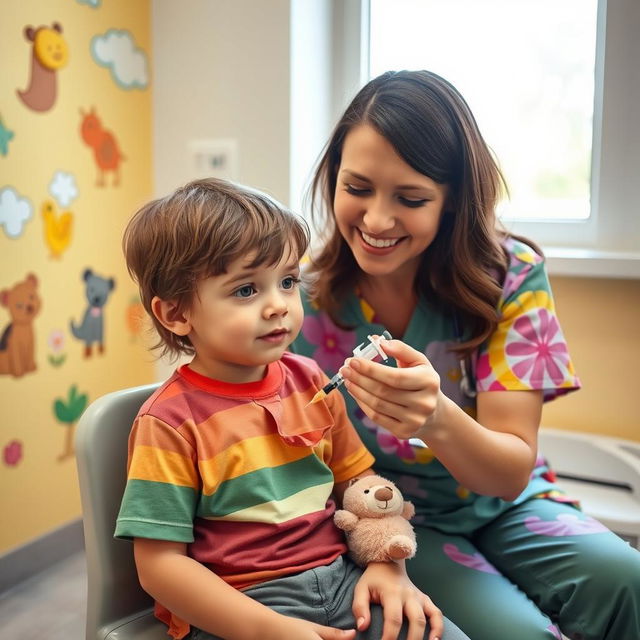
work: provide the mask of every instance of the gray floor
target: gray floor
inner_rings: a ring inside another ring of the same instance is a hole
[[[86,590],[86,571],[84,553],[79,552],[60,562],[43,572],[0,594],[0,619],[2,623],[0,638],[10,640],[82,640],[85,636]]]

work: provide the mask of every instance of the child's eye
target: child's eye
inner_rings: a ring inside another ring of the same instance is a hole
[[[300,279],[293,276],[288,276],[282,280],[282,288],[286,290],[294,289],[296,285],[300,283]]]
[[[234,297],[246,298],[251,297],[256,291],[253,285],[244,285],[233,292]]]
[[[428,199],[412,199],[400,196],[398,197],[399,201],[405,206],[412,208],[417,208],[423,206],[427,203]]]
[[[366,195],[370,193],[370,189],[364,188],[358,188],[351,184],[346,184],[345,189],[348,193],[355,196],[359,196]]]

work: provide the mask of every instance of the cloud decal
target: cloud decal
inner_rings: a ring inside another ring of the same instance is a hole
[[[91,53],[96,63],[109,69],[114,80],[119,87],[126,90],[139,89],[145,89],[148,85],[148,61],[146,53],[136,46],[133,36],[128,30],[109,29],[106,33],[92,37],[90,47]]]
[[[25,223],[33,216],[33,206],[29,200],[20,196],[12,187],[5,187],[0,190],[0,225],[2,225],[7,236],[11,238],[16,238],[22,234]]]
[[[55,199],[60,206],[66,208],[78,197],[78,190],[75,179],[73,174],[58,170],[56,171],[52,180],[49,185],[49,192]]]

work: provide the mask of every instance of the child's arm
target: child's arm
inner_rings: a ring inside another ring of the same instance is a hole
[[[370,623],[370,603],[380,604],[383,608],[384,625],[381,640],[394,640],[398,638],[403,619],[406,618],[409,626],[407,640],[424,640],[425,620],[429,621],[430,629],[429,640],[435,640],[442,637],[443,627],[442,614],[427,595],[423,593],[412,583],[407,574],[404,561],[399,562],[378,562],[369,564],[356,585],[352,609],[356,622],[356,628],[360,631],[366,630]],[[334,492],[338,505],[342,504],[344,493],[351,480],[335,484]],[[360,478],[374,474],[374,470],[370,468],[356,476]]]
[[[140,538],[134,538],[134,554],[140,582],[144,590],[178,616],[196,627],[227,640],[252,640],[259,637],[265,640],[281,640],[285,638],[294,638],[302,640],[352,640],[355,636],[355,630],[344,631],[281,615],[256,601],[229,585],[203,565],[186,555],[186,544],[173,542]]]

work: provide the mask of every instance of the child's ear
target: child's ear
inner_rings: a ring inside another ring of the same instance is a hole
[[[182,336],[188,335],[191,330],[191,324],[186,314],[180,310],[176,301],[169,301],[160,299],[157,295],[151,300],[151,308],[154,315],[161,324],[167,329],[177,335]]]

